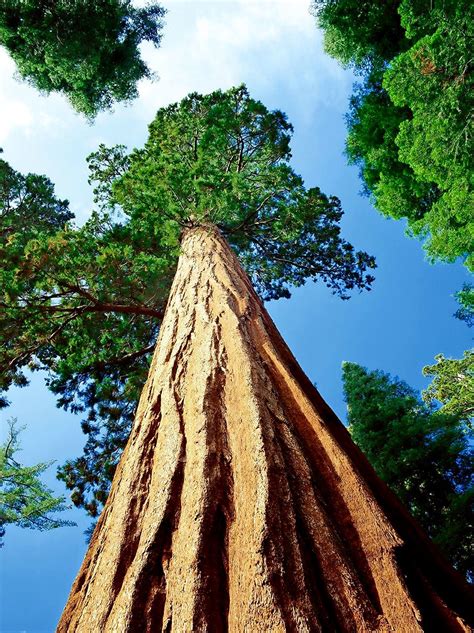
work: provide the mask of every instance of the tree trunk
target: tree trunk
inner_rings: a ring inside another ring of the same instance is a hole
[[[373,631],[468,631],[468,588],[439,554],[376,475],[343,426],[305,376],[281,338],[233,252],[215,228],[199,227],[185,232],[178,267],[146,385],[143,391],[132,432],[118,467],[109,496],[58,627],[59,632],[121,633],[164,632]]]

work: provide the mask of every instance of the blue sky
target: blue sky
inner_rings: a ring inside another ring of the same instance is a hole
[[[323,285],[308,284],[294,292],[293,298],[268,305],[275,322],[303,368],[341,418],[345,416],[341,379],[341,361],[348,360],[399,375],[414,387],[423,388],[427,383],[420,371],[438,352],[458,358],[471,342],[466,326],[452,317],[456,307],[453,295],[468,278],[461,265],[427,264],[420,243],[405,236],[403,223],[382,218],[359,193],[361,186],[355,169],[347,167],[343,154],[345,131],[343,117],[354,78],[323,53],[321,35],[316,29],[306,0],[220,2],[169,2],[162,48],[156,51],[145,45],[144,56],[160,77],[158,81],[140,83],[140,98],[130,106],[117,106],[114,113],[100,114],[93,127],[73,112],[60,96],[45,97],[13,79],[14,65],[0,49],[0,144],[4,149],[4,158],[21,172],[46,173],[56,185],[58,195],[68,198],[79,219],[85,219],[93,206],[84,158],[100,144],[126,143],[129,147],[142,145],[155,110],[194,91],[205,92],[246,82],[253,97],[261,99],[268,107],[283,109],[294,126],[293,165],[309,185],[340,197],[346,212],[342,223],[344,236],[357,247],[375,255],[378,263],[374,288],[345,302],[332,296]],[[83,531],[90,521],[81,511],[73,510],[70,515],[79,526],[41,533],[9,527],[0,557],[0,632],[53,632],[85,550]],[[58,464],[81,453],[83,441],[78,418],[57,409],[38,374],[27,389],[11,391],[13,405],[2,417],[16,416],[25,425],[21,461],[28,464],[56,459]],[[54,479],[55,465],[44,476],[57,493],[66,494],[64,487]]]

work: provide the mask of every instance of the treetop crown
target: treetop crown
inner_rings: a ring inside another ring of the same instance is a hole
[[[285,114],[278,110],[270,111],[259,101],[251,98],[245,86],[241,85],[224,92],[219,90],[208,95],[191,94],[182,101],[159,110],[149,128],[149,138],[142,149],[136,149],[127,155],[124,146],[109,148],[102,146],[88,158],[97,201],[105,207],[119,209],[140,239],[147,241],[153,239],[157,247],[172,249],[177,246],[182,228],[202,223],[212,223],[219,227],[237,252],[258,290],[266,299],[289,295],[288,285],[301,285],[308,278],[321,278],[338,294],[346,296],[345,291],[355,287],[368,288],[374,278],[364,271],[375,266],[374,259],[363,252],[355,253],[353,247],[341,238],[338,223],[342,216],[339,199],[323,195],[318,188],[305,188],[302,178],[294,172],[289,163],[291,157],[290,140],[293,129]]]

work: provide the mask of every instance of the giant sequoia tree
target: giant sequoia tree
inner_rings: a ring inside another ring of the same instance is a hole
[[[260,103],[250,99],[244,87],[225,93],[190,97],[157,113],[146,147],[127,156],[123,147],[101,148],[89,158],[99,209],[81,229],[72,227],[67,202],[56,199],[50,181],[34,175],[23,177],[3,162],[1,276],[3,308],[0,317],[2,388],[26,383],[25,367],[47,369],[49,387],[57,394],[59,404],[75,412],[86,412],[82,428],[88,436],[84,456],[65,465],[60,474],[73,492],[73,501],[95,516],[106,497],[118,458],[127,438],[154,347],[176,266],[183,228],[204,224],[217,225],[236,251],[262,298],[289,296],[289,287],[299,285],[308,279],[322,279],[334,292],[347,298],[349,290],[371,286],[374,258],[356,250],[340,236],[339,223],[342,213],[338,199],[325,197],[318,189],[305,189],[301,179],[289,167],[291,126],[281,112],[270,112]]]
[[[45,93],[60,92],[66,96],[76,110],[92,118],[102,109],[109,109],[114,102],[133,99],[138,93],[136,84],[140,79],[151,76],[151,71],[141,57],[139,47],[140,42],[147,41],[159,46],[164,9],[155,3],[141,8],[133,6],[130,0],[11,0],[2,0],[0,7],[0,44],[6,48],[15,62],[20,76]]]
[[[251,283],[264,298],[287,295],[289,286],[320,277],[338,294],[370,284],[371,257],[357,252],[339,237],[340,204],[315,189],[307,189],[288,165],[290,126],[281,112],[269,112],[240,88],[203,97],[196,95],[158,112],[145,147],[127,157],[120,149],[102,150],[91,158],[98,197],[117,218],[115,222],[103,211],[92,220],[103,227],[91,250],[87,232],[64,231],[27,245],[15,292],[9,296],[9,317],[16,328],[27,303],[36,316],[24,326],[26,334],[53,321],[61,333],[34,352],[54,375],[54,388],[72,399],[71,384],[83,385],[86,400],[90,385],[125,384],[112,369],[145,352],[135,328],[152,318],[159,329],[158,341],[128,443],[116,471],[110,493],[57,630],[62,631],[205,631],[426,630],[436,624],[453,631],[466,630],[469,613],[467,589],[380,481],[339,422],[304,375],[274,327]],[[22,370],[11,356],[10,379]],[[125,348],[129,329],[134,348]]]

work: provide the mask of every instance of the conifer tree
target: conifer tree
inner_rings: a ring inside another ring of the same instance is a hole
[[[430,3],[417,0],[314,0],[313,8],[324,34],[326,51],[362,77],[351,98],[348,116],[347,154],[350,162],[359,166],[365,190],[380,213],[396,219],[407,218],[409,234],[422,238],[429,259],[451,262],[461,258],[470,271],[474,269],[473,209],[473,74],[472,43],[474,23],[472,3],[467,0],[435,0]]]
[[[432,382],[423,393],[423,398],[429,405],[437,402],[441,404],[441,410],[445,413],[453,414],[463,421],[468,428],[473,429],[474,409],[474,349],[464,351],[463,357],[458,359],[445,357],[442,353],[435,357],[436,363],[423,368],[423,375],[433,377]],[[471,328],[474,323],[474,286],[465,283],[461,291],[457,292],[456,297],[459,307],[454,316]]]
[[[95,407],[102,400],[114,404],[113,388],[126,390],[132,374],[130,360],[143,359],[153,341],[146,318],[159,330],[158,340],[130,435],[84,561],[59,624],[58,631],[207,631],[424,630],[435,624],[463,632],[470,617],[469,590],[380,481],[339,422],[304,375],[277,332],[252,284],[264,299],[289,295],[289,287],[320,278],[339,296],[371,285],[374,260],[339,237],[340,202],[304,185],[289,165],[291,127],[282,112],[270,112],[241,87],[205,96],[195,95],[158,112],[145,147],[127,156],[120,148],[102,149],[91,158],[97,198],[104,205],[87,226],[37,237],[26,245],[8,297],[7,318],[18,327],[23,316],[22,344],[38,347],[18,361],[18,349],[11,351],[6,382],[21,373],[26,359],[38,358],[51,373],[52,387],[74,406]]]
[[[165,12],[158,4],[150,4],[143,8],[134,7],[130,0],[20,0],[2,0],[0,7],[0,45],[4,46],[15,62],[20,76],[44,93],[57,92],[64,94],[76,110],[93,119],[100,110],[111,108],[115,101],[129,101],[137,96],[137,81],[153,75],[141,57],[139,47],[141,42],[148,41],[159,47],[161,37],[162,19]]]
[[[471,434],[467,426],[466,412],[457,407],[449,410],[427,406],[416,392],[404,382],[381,371],[370,371],[354,363],[343,363],[344,390],[348,409],[348,419],[351,436],[368,458],[381,478],[391,487],[460,571],[472,580],[474,576],[474,465]]]
[[[59,625],[59,631],[126,630],[305,630],[410,628],[417,631],[437,620],[460,630],[467,615],[464,589],[396,505],[351,445],[343,429],[307,383],[252,288],[251,281],[264,299],[287,295],[289,286],[320,276],[338,293],[370,283],[365,268],[374,262],[341,241],[334,221],[340,219],[338,201],[306,189],[288,165],[290,128],[281,112],[270,113],[242,89],[203,97],[195,96],[157,113],[146,147],[127,158],[120,150],[102,149],[91,158],[98,200],[123,212],[143,240],[157,236],[164,251],[180,246],[180,254],[155,353],[130,438],[115,475],[112,489],[91,541],[90,547]],[[431,585],[420,610],[413,589],[419,576]],[[234,247],[249,276],[244,273],[228,242]],[[452,576],[451,588],[439,579]],[[438,611],[438,592],[445,607]],[[378,589],[371,592],[369,577]]]
[[[28,466],[22,465],[17,459],[17,454],[21,449],[19,437],[22,428],[18,428],[15,420],[9,420],[6,440],[0,447],[0,547],[3,547],[3,539],[7,525],[12,524],[20,527],[41,530],[47,530],[75,524],[69,521],[59,518],[56,513],[67,509],[65,497],[55,497],[42,481],[40,476],[52,464],[46,462]]]
[[[159,330],[179,254],[182,230],[195,225],[215,223],[233,246],[262,298],[273,299],[289,296],[291,287],[303,284],[306,279],[322,280],[335,293],[347,299],[351,290],[371,287],[374,258],[356,249],[340,236],[341,205],[336,197],[327,197],[317,188],[306,189],[289,164],[291,126],[282,112],[270,112],[241,86],[226,93],[218,92],[205,96],[191,95],[182,102],[160,110],[150,128],[149,140],[143,149],[127,154],[124,147],[101,148],[89,157],[98,208],[81,228],[74,226],[67,202],[56,200],[52,184],[44,177],[20,175],[3,162],[1,271],[2,305],[0,316],[1,366],[0,387],[26,384],[25,368],[47,370],[49,387],[58,397],[58,405],[85,415],[82,426],[88,438],[84,455],[65,464],[60,471],[74,502],[96,517],[107,496],[113,473],[128,435]]]

